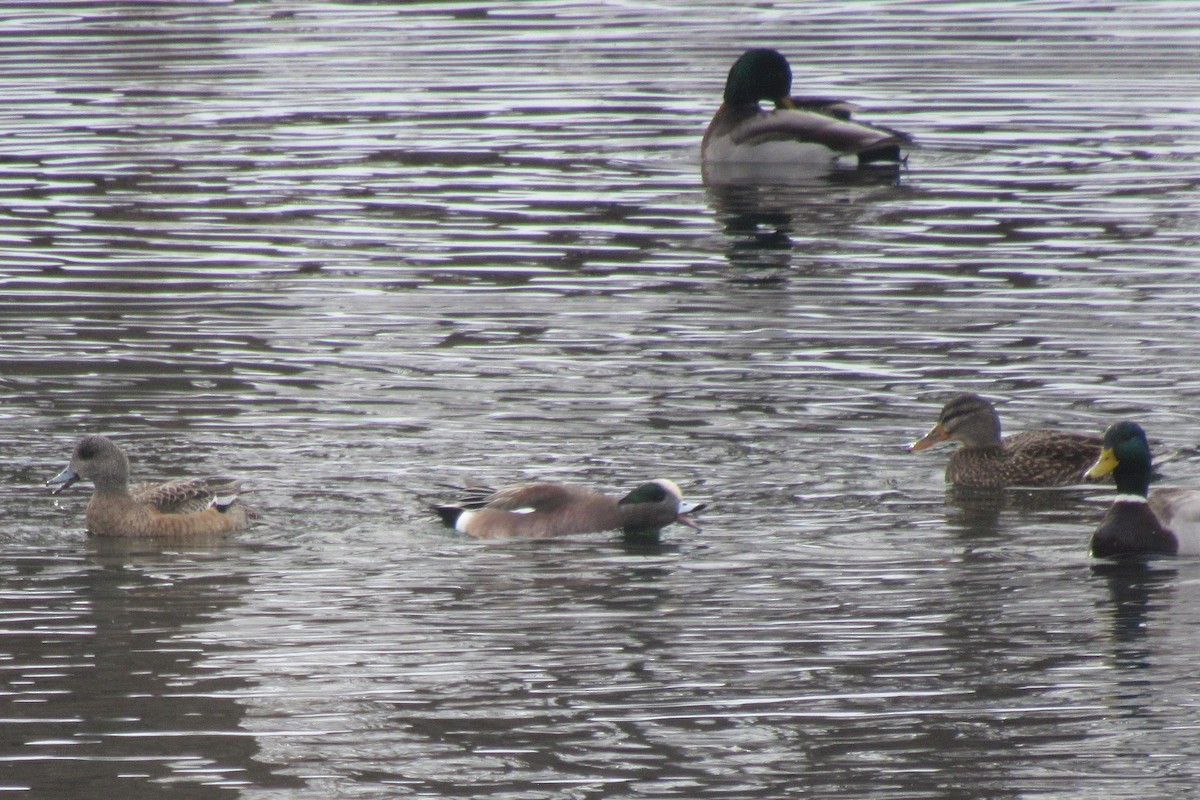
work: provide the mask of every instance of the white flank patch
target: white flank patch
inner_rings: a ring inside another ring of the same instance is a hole
[[[472,518],[477,514],[474,511],[464,510],[459,515],[455,523],[455,529],[461,533],[468,533],[467,526],[471,518]]]

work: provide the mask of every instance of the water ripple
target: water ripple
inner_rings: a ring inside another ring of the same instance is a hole
[[[408,4],[17,4],[6,14],[0,240],[0,380],[5,552],[0,578],[4,718],[22,747],[0,755],[3,785],[66,798],[81,785],[211,796],[674,797],[1039,795],[1186,796],[1196,781],[1187,753],[1195,575],[1187,562],[1109,570],[1088,563],[1085,541],[1108,496],[1088,491],[957,493],[941,484],[945,453],[905,454],[951,390],[974,389],[998,398],[1007,429],[1053,425],[1095,432],[1117,415],[1137,417],[1180,458],[1166,467],[1181,484],[1194,472],[1195,325],[1197,33],[1174,1],[1113,4],[884,1],[869,16],[822,4],[586,3],[565,0],[518,7],[445,1]],[[750,44],[777,44],[792,58],[798,92],[847,96],[866,118],[915,133],[920,145],[899,175],[779,175],[754,183],[703,182],[696,151],[732,58]],[[230,543],[169,548],[82,539],[83,490],[50,498],[40,490],[83,430],[120,435],[139,478],[222,471],[244,476],[268,522]],[[709,504],[703,534],[670,528],[656,547],[624,545],[606,536],[480,546],[441,529],[424,506],[447,483],[578,480],[618,493],[660,474]]]

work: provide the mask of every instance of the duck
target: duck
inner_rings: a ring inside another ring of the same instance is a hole
[[[857,106],[838,99],[818,97],[790,97],[792,74],[787,59],[775,49],[756,48],[745,51],[734,63],[727,78],[722,103],[706,130],[701,144],[701,159],[706,164],[760,163],[834,165],[841,157],[856,157],[859,166],[879,163],[902,164],[906,159],[904,148],[915,145],[910,135],[885,127],[866,124],[850,119]],[[775,105],[771,110],[762,110],[759,100],[769,101]]]
[[[66,469],[45,483],[57,495],[80,480],[90,480],[95,487],[85,513],[87,532],[98,537],[198,537],[228,534],[246,529],[258,515],[239,499],[240,482],[231,478],[211,477],[129,485],[130,463],[124,451],[108,437],[91,434],[78,440]]]
[[[1049,429],[1034,429],[1002,437],[1000,419],[992,403],[976,393],[961,393],[953,396],[945,404],[936,423],[923,437],[907,446],[909,452],[921,451],[947,440],[957,440],[962,445],[952,453],[946,468],[945,478],[948,483],[969,487],[996,488],[1013,486],[1032,487],[1059,487],[1083,483],[1089,468],[1099,456],[1102,448],[1102,436]]]
[[[1102,452],[1088,472],[1089,477],[1099,478],[1111,475],[1115,480],[1117,496],[1091,539],[1090,551],[1097,558],[1114,558],[1159,555],[1200,555],[1200,491],[1173,487],[1149,488],[1152,475],[1152,456],[1145,432],[1138,423],[1126,420],[1111,424],[1104,433]]]
[[[685,503],[680,488],[673,481],[659,478],[642,484],[620,499],[573,484],[550,482],[527,483],[503,488],[497,491],[479,490],[463,501],[453,504],[431,506],[445,525],[470,536],[482,539],[513,538],[545,538],[621,529],[628,537],[656,536],[661,529],[672,523],[678,523],[699,531],[700,527],[687,515],[704,509],[704,504]]]

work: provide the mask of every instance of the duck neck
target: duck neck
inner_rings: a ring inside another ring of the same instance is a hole
[[[128,482],[126,477],[118,475],[99,475],[92,478],[93,484],[96,491],[107,494],[128,495]]]
[[[674,519],[674,515],[666,511],[659,504],[641,503],[620,506],[620,512],[622,523],[622,528],[627,535],[649,536],[657,536],[659,531]]]
[[[1145,497],[1148,495],[1151,471],[1149,463],[1138,460],[1121,460],[1113,471],[1114,480],[1119,494],[1134,495]]]

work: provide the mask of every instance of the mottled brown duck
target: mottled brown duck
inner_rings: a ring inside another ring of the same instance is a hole
[[[910,452],[921,451],[949,439],[961,444],[951,455],[946,468],[946,482],[973,487],[1056,487],[1084,483],[1086,472],[1100,455],[1102,438],[1095,435],[1048,429],[1030,430],[1002,437],[999,417],[991,403],[976,393],[957,394],[945,404],[936,423],[926,435],[909,446]]]

